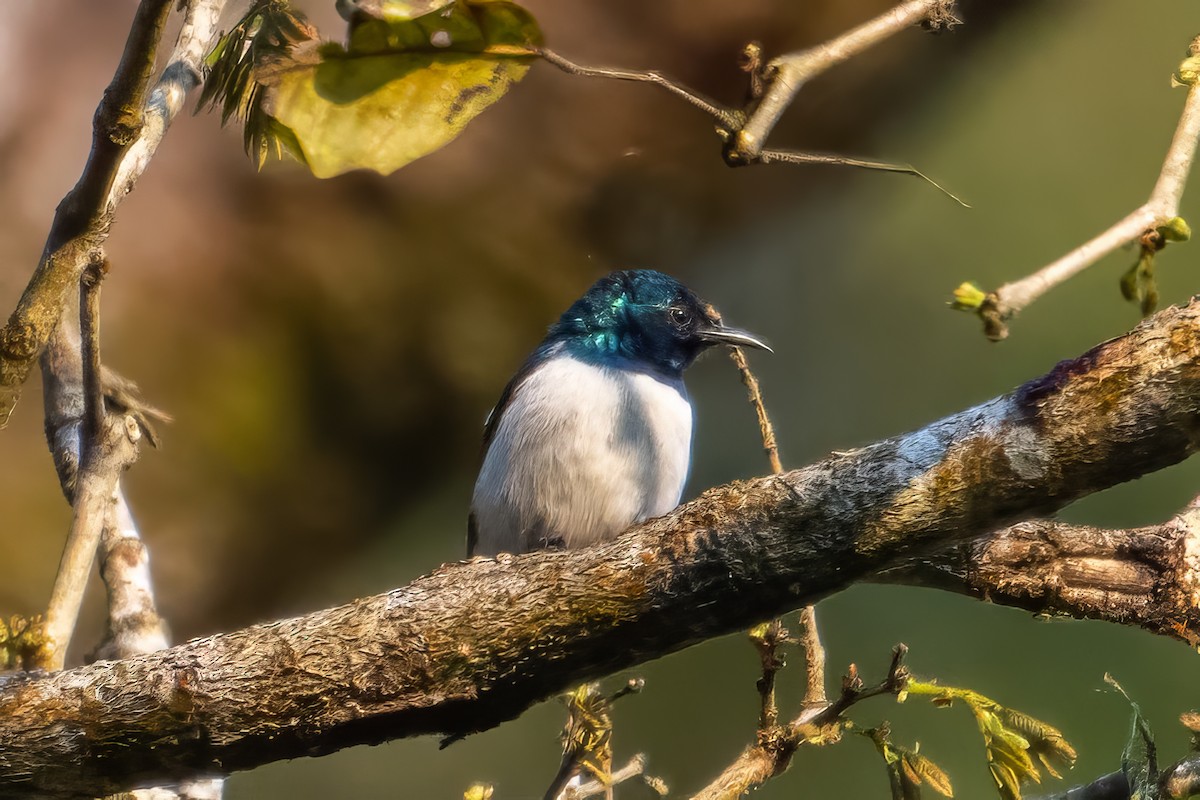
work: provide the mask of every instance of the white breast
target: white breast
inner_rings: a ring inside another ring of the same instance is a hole
[[[557,543],[574,548],[611,538],[635,522],[666,513],[678,504],[688,472],[693,415],[680,383],[673,385],[648,374],[590,364],[560,353],[528,375],[503,411],[476,484],[473,504],[478,536],[477,553],[522,552]]]

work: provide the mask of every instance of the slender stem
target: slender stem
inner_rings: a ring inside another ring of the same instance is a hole
[[[45,624],[46,644],[38,665],[45,670],[63,669],[67,649],[75,626],[86,585],[105,523],[111,511],[121,472],[136,458],[136,444],[141,432],[130,417],[119,418],[114,415],[106,418],[94,444],[84,448],[85,458],[80,470],[74,498],[74,514],[48,607]]]
[[[914,176],[934,187],[963,207],[970,208],[969,204],[921,171],[911,165],[842,156],[838,155],[774,149],[760,151],[754,158],[754,163],[824,164],[842,166],[847,166]]]
[[[754,406],[764,450],[768,458],[772,472],[777,474],[783,472],[783,466],[779,455],[776,435],[765,406],[759,382],[751,370],[743,350],[739,347],[730,347],[730,356],[737,367],[743,383],[747,390],[749,402]]]
[[[805,656],[806,674],[806,692],[802,703],[807,708],[824,705],[828,702],[825,687],[826,653],[821,640],[816,615],[815,607],[810,605],[802,609],[800,618],[803,631],[802,638]]]
[[[598,67],[589,67],[577,64],[549,49],[543,48],[538,52],[543,60],[569,74],[584,77],[597,77],[620,80],[650,83],[663,88],[714,118],[719,125],[729,130],[737,129],[745,120],[744,115],[737,111],[722,106],[706,96],[687,87],[655,71],[630,70],[618,68]]]

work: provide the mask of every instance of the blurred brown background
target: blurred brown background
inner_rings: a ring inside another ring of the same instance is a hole
[[[256,173],[241,151],[240,135],[209,115],[180,118],[117,219],[109,248],[114,268],[104,288],[106,358],[176,416],[161,452],[147,452],[126,481],[152,557],[160,604],[178,640],[326,606],[396,586],[460,555],[483,418],[509,376],[555,316],[595,278],[614,267],[649,266],[679,275],[736,322],[766,336],[778,355],[755,360],[790,466],[916,426],[999,393],[1135,323],[1136,309],[1119,298],[1117,279],[1134,255],[1115,255],[1027,310],[1004,345],[987,344],[973,319],[944,309],[949,290],[966,278],[990,288],[1050,261],[1140,203],[1153,184],[1183,98],[1167,81],[1200,26],[1195,0],[1072,0],[991,3],[963,0],[964,26],[947,35],[907,32],[811,84],[775,133],[775,144],[911,162],[975,205],[966,211],[913,178],[830,168],[724,168],[707,118],[650,87],[573,78],[542,64],[447,148],[387,178],[361,173],[321,182],[289,163]],[[1076,781],[1118,768],[1128,712],[1121,699],[1095,692],[1106,669],[1119,677],[1157,725],[1164,759],[1181,756],[1186,738],[1174,715],[1196,705],[1196,656],[1184,646],[1106,624],[1036,621],[1021,613],[921,590],[859,586],[823,604],[832,672],[855,660],[868,676],[884,669],[892,643],[906,640],[915,672],[970,686],[1059,726],[1081,752]],[[0,9],[0,298],[11,309],[39,255],[54,206],[77,177],[88,150],[91,115],[116,62],[136,3],[9,0]],[[684,0],[530,3],[553,47],[579,62],[660,69],[721,100],[736,101],[745,90],[735,60],[745,41],[762,39],[769,55],[814,44],[889,7],[885,0]],[[560,708],[546,703],[516,722],[438,753],[432,739],[271,766],[230,780],[227,797],[457,797],[473,779],[496,782],[498,800],[539,797],[556,765]],[[617,707],[617,757],[643,750],[680,797],[699,786],[753,736],[755,656],[737,636],[646,665],[647,692]],[[44,605],[69,519],[42,440],[38,388],[32,384],[3,439],[4,564],[0,612],[34,613]],[[699,425],[691,491],[767,469],[736,374],[724,358],[708,357],[689,375]],[[913,744],[950,771],[960,798],[991,792],[982,749],[966,713],[879,701],[855,713],[864,724],[890,718],[898,743]],[[758,796],[886,797],[886,777],[867,741],[802,753],[791,773]],[[1162,521],[1200,490],[1200,466],[1191,463],[1085,501],[1064,516],[1112,526]],[[1195,290],[1190,246],[1172,246],[1159,260],[1163,302],[1182,302]],[[99,593],[92,593],[76,651],[93,646],[103,617]],[[303,2],[328,37],[340,35],[331,3]],[[1195,221],[1200,190],[1191,190],[1183,214]]]

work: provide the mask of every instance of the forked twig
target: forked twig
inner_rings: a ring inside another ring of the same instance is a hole
[[[742,53],[742,69],[749,74],[750,83],[743,109],[726,107],[660,72],[580,65],[544,47],[537,52],[546,62],[571,75],[650,83],[662,88],[704,112],[715,121],[718,135],[724,143],[723,158],[729,166],[781,163],[796,164],[830,164],[912,175],[923,180],[963,206],[965,202],[917,169],[909,165],[836,155],[765,148],[766,139],[804,84],[817,75],[916,23],[924,23],[931,27],[949,27],[958,22],[952,14],[952,0],[908,0],[888,12],[817,47],[780,56],[763,67],[761,63],[761,46],[752,42]]]

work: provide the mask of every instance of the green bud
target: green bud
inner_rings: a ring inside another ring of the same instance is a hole
[[[1163,239],[1169,242],[1180,242],[1189,241],[1191,234],[1190,225],[1181,217],[1176,216],[1168,220],[1156,229]]]
[[[979,309],[987,297],[986,293],[970,282],[964,282],[953,291],[953,299],[950,305],[957,310],[970,311],[975,311]]]

